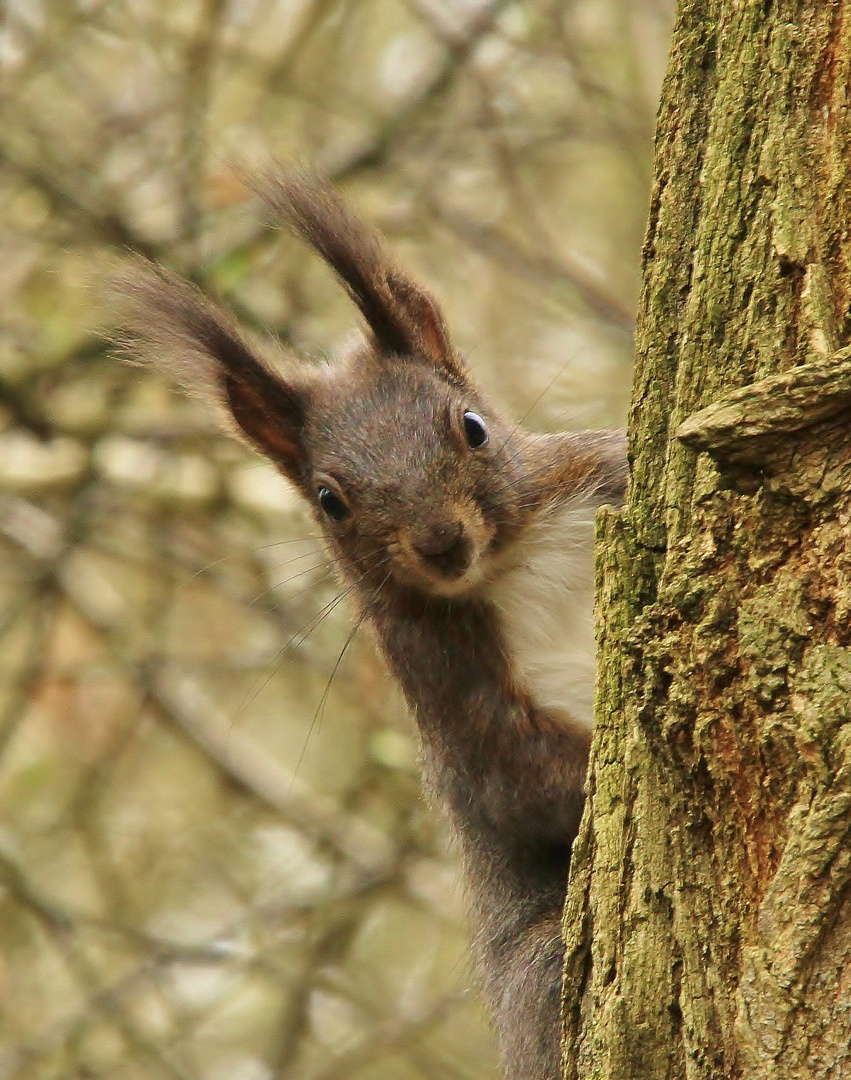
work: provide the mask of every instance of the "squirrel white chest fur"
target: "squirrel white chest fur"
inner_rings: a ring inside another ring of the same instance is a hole
[[[496,607],[515,676],[530,693],[536,704],[544,710],[568,714],[573,721],[585,727],[592,727],[595,660],[593,613],[594,579],[593,554],[593,523],[595,507],[589,500],[580,498],[544,509],[520,539],[512,553],[512,566],[488,586],[488,595]]]

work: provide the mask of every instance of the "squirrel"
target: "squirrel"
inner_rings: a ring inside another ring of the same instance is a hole
[[[158,265],[140,260],[116,282],[125,313],[117,338],[127,359],[155,365],[216,408],[227,427],[267,458],[293,483],[310,507],[338,572],[412,710],[420,733],[425,785],[449,818],[461,855],[483,989],[490,1002],[507,1080],[559,1080],[563,946],[561,920],[571,849],[581,817],[591,732],[594,670],[593,599],[593,516],[598,505],[622,500],[626,479],[625,436],[620,431],[587,431],[550,435],[530,435],[500,416],[475,385],[432,296],[391,263],[379,234],[354,215],[329,183],[315,175],[274,172],[257,182],[256,189],[270,209],[327,261],[360,311],[369,331],[365,339],[331,364],[308,367],[288,362],[285,374],[260,354],[231,317],[190,284]]]

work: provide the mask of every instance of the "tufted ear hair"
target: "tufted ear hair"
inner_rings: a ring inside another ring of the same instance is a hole
[[[110,291],[118,308],[118,328],[108,336],[125,360],[158,368],[177,381],[184,389],[214,406],[225,426],[275,462],[290,479],[303,488],[307,478],[307,458],[304,440],[305,421],[310,399],[310,380],[303,375],[299,380],[286,380],[252,349],[231,319],[189,282],[153,263],[138,259],[111,282]]]
[[[328,182],[313,172],[268,173],[255,185],[259,195],[286,224],[316,250],[335,272],[362,313],[382,354],[399,358],[416,358],[431,364],[450,382],[466,387],[467,377],[462,362],[452,347],[440,309],[429,293],[396,268],[388,258],[380,235],[363,221],[347,206]]]

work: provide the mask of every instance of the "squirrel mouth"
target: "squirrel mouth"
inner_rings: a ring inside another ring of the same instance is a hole
[[[454,597],[465,594],[480,584],[484,577],[484,569],[473,544],[469,543],[464,553],[438,560],[433,557],[427,560],[420,559],[420,575],[421,587],[437,596]]]
[[[463,576],[470,567],[473,560],[472,543],[464,536],[445,552],[435,553],[425,555],[418,552],[421,563],[429,573],[450,580],[454,580]]]
[[[492,539],[491,533],[477,515],[459,513],[441,521],[421,521],[409,528],[401,538],[397,558],[405,576],[416,579],[419,588],[436,595],[455,596],[464,593],[481,581],[484,575],[483,557]]]
[[[413,542],[412,548],[419,562],[428,574],[451,580],[461,577],[469,568],[473,560],[475,546],[460,520],[433,529],[430,533]]]

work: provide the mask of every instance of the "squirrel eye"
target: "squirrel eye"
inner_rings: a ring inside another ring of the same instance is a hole
[[[489,438],[488,433],[483,421],[480,416],[469,410],[464,412],[463,417],[463,424],[468,444],[473,449],[477,449],[483,446],[487,443]]]
[[[332,490],[324,486],[318,489],[318,499],[320,506],[327,517],[334,521],[339,522],[349,516],[349,508]]]

